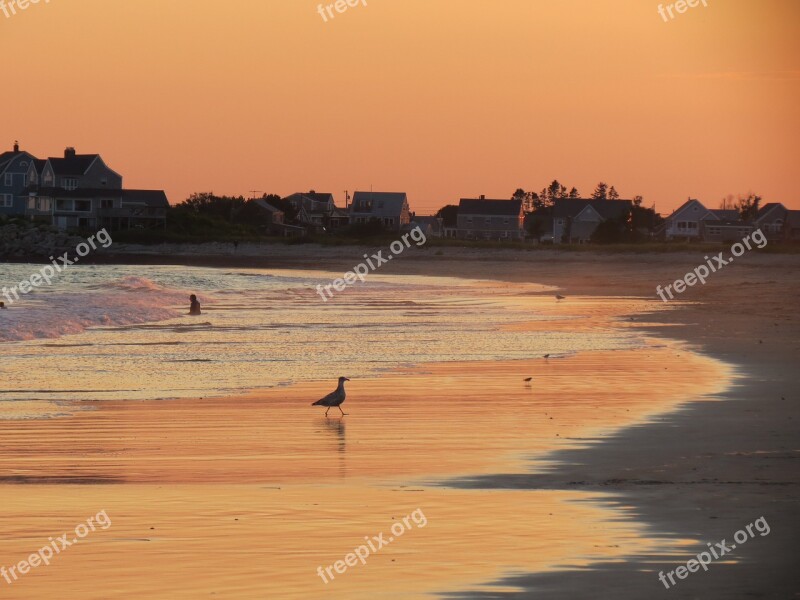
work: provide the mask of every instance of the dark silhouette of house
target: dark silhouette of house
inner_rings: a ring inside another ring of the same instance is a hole
[[[522,240],[525,236],[523,224],[524,217],[522,203],[520,199],[508,200],[486,199],[484,195],[477,199],[461,199],[458,208],[456,231],[456,237],[463,239],[512,240]]]

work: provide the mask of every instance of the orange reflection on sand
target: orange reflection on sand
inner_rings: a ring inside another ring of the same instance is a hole
[[[50,420],[0,421],[0,504],[0,526],[7,534],[0,546],[0,564],[11,565],[100,510],[108,511],[113,528],[95,533],[45,568],[39,568],[2,592],[9,598],[292,598],[422,598],[437,592],[471,589],[509,574],[556,569],[650,551],[655,547],[635,523],[602,504],[605,495],[560,491],[455,490],[428,485],[449,477],[495,473],[523,473],[543,467],[554,449],[573,447],[599,439],[617,429],[721,390],[728,382],[727,368],[674,342],[649,342],[647,347],[518,361],[428,364],[348,383],[347,418],[323,418],[323,410],[309,404],[332,389],[332,383],[310,383],[237,398],[77,404],[73,416]],[[388,531],[393,521],[421,508],[428,522],[326,586],[315,571],[342,559],[367,537]],[[579,308],[587,329],[619,327],[611,318],[631,308],[622,302],[604,312],[600,302]],[[555,319],[570,318],[566,301]]]
[[[57,597],[70,599],[147,598],[194,599],[204,597],[245,599],[334,597],[351,599],[431,597],[430,591],[477,589],[481,582],[521,571],[546,570],[567,564],[584,565],[593,559],[619,557],[648,548],[636,527],[612,518],[612,511],[574,500],[593,498],[588,494],[561,492],[456,491],[441,489],[372,488],[365,486],[198,486],[112,485],[108,486],[40,486],[0,488],[3,509],[0,526],[6,535],[0,549],[0,564],[11,565],[47,543],[48,537],[70,531],[102,506],[112,521],[110,529],[97,531],[11,585],[1,582],[3,597],[12,599]],[[326,585],[315,571],[342,559],[367,537],[385,533],[388,540],[392,523],[420,507],[428,521],[424,528],[415,527]]]
[[[721,389],[725,373],[717,362],[671,344],[635,350],[587,353],[558,359],[488,363],[442,363],[401,371],[383,377],[349,382],[345,411],[351,415],[341,420],[334,408],[326,420],[323,409],[309,404],[329,391],[330,383],[307,384],[243,398],[132,402],[106,402],[63,419],[16,421],[1,421],[3,480],[63,483],[82,479],[126,483],[313,483],[365,477],[383,479],[449,476],[495,472],[523,472],[530,468],[529,457],[582,442],[576,438],[599,435],[672,408],[677,402]],[[529,385],[522,380],[529,375],[535,378]]]

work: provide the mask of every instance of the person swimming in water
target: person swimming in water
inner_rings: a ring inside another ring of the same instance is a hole
[[[201,307],[196,295],[192,294],[190,297],[191,304],[190,309],[189,315],[201,315]]]
[[[4,303],[5,302],[0,301],[0,309],[7,309],[7,308]]]

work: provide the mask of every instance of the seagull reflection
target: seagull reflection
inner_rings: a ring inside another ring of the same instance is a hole
[[[335,436],[338,444],[339,464],[340,477],[345,477],[345,459],[346,441],[345,437],[346,425],[342,418],[336,419],[326,418],[317,420],[320,428],[326,430]]]

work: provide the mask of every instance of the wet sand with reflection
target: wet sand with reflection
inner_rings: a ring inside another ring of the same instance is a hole
[[[458,590],[480,590],[483,583],[522,572],[545,572],[652,550],[654,542],[618,507],[610,508],[602,493],[546,490],[464,490],[449,488],[446,481],[469,475],[528,472],[544,466],[553,450],[582,447],[633,423],[644,422],[686,400],[719,392],[728,374],[722,363],[691,353],[678,342],[650,341],[647,347],[523,361],[428,364],[348,383],[347,418],[326,418],[310,402],[329,391],[330,383],[304,384],[239,398],[87,403],[67,418],[0,422],[4,486],[0,484],[0,527],[8,534],[0,545],[0,564],[12,564],[100,510],[106,510],[114,525],[98,532],[4,590],[5,597],[120,598],[305,598],[326,595],[339,598],[421,598]],[[389,531],[392,521],[421,508],[428,521],[325,586],[315,568],[334,564],[370,536]],[[603,301],[585,309],[601,320]]]

